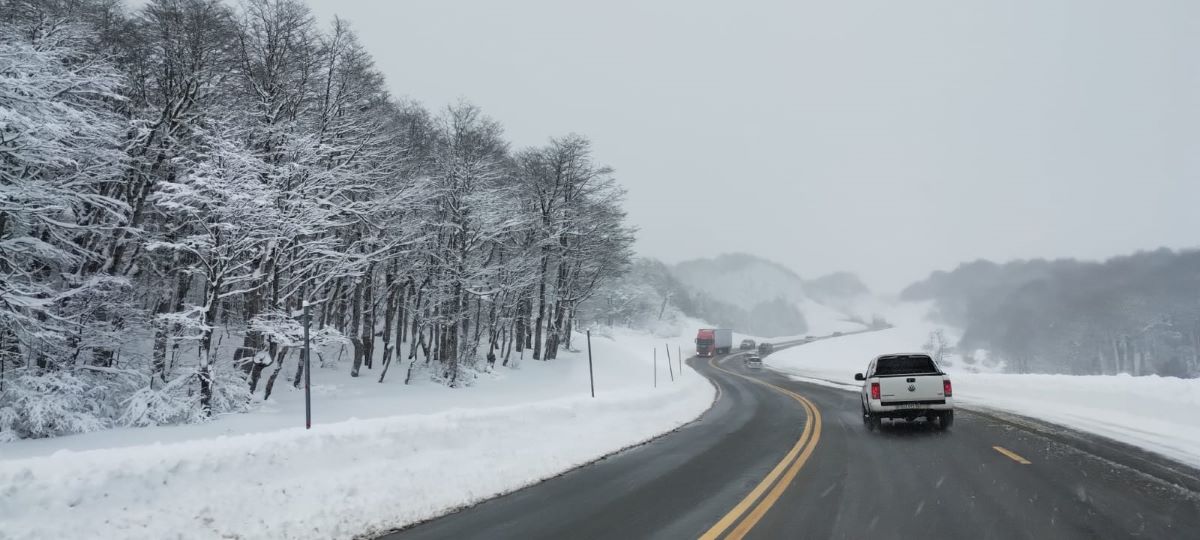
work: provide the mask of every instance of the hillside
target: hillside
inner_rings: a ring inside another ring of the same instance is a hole
[[[582,304],[578,311],[581,322],[625,326],[655,331],[660,327],[673,328],[681,318],[692,318],[754,336],[773,337],[853,331],[861,329],[871,322],[880,304],[855,275],[843,272],[806,281],[797,273],[775,262],[749,254],[728,254],[709,259],[694,259],[671,266],[649,257],[634,260],[628,272],[598,294]]]
[[[1068,259],[1015,261],[1002,264],[985,261],[966,263],[949,272],[938,272],[902,291],[902,300],[933,300],[939,320],[964,329],[960,346],[992,350],[1014,371],[1042,373],[1164,375],[1192,377],[1200,375],[1200,308],[1195,291],[1200,290],[1200,251],[1176,251],[1162,249],[1092,262]]]
[[[871,294],[869,288],[861,281],[857,275],[849,272],[835,272],[810,280],[803,281],[806,295],[819,302],[835,302]]]
[[[753,310],[761,304],[772,302],[781,298],[786,301],[797,302],[806,298],[804,282],[795,272],[779,264],[753,255],[738,253],[721,255],[710,259],[697,259],[683,262],[673,266],[673,272],[682,283],[719,301],[728,303],[747,310]]]
[[[685,261],[671,268],[678,281],[690,289],[697,318],[714,321],[754,335],[769,337],[813,333],[820,334],[861,329],[872,315],[865,307],[874,305],[868,290],[855,275],[843,272],[806,281],[796,272],[778,263],[753,255],[738,253],[721,255],[714,258]]]

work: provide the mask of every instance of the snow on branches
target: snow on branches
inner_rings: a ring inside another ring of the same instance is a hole
[[[248,0],[235,7],[216,0],[153,0],[132,11],[107,0],[56,1],[25,0],[0,26],[0,438],[43,437],[110,427],[201,421],[216,414],[240,411],[270,396],[281,372],[292,386],[302,381],[303,307],[309,305],[309,330],[319,365],[338,369],[344,355],[352,377],[374,369],[381,383],[397,363],[405,381],[424,375],[453,386],[468,384],[476,370],[507,365],[512,354],[531,347],[535,359],[553,359],[560,347],[568,347],[579,305],[627,267],[633,231],[623,222],[622,194],[609,169],[595,162],[588,139],[573,134],[542,147],[513,152],[499,124],[468,103],[458,103],[436,114],[391,96],[370,55],[342,19],[322,29],[301,0]]]

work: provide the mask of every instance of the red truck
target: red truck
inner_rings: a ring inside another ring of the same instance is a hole
[[[710,357],[716,354],[728,354],[732,348],[733,343],[732,330],[728,329],[699,329],[695,340],[697,355],[703,357]]]

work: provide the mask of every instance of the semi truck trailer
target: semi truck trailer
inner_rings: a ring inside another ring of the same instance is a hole
[[[733,337],[731,329],[700,329],[695,340],[697,355],[703,357],[710,357],[716,354],[727,354],[731,351],[733,344]]]

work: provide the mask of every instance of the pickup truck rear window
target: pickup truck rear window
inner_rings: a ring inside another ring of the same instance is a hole
[[[874,375],[882,377],[905,375],[940,373],[937,366],[929,356],[923,355],[905,355],[901,356],[885,356],[878,359]]]

